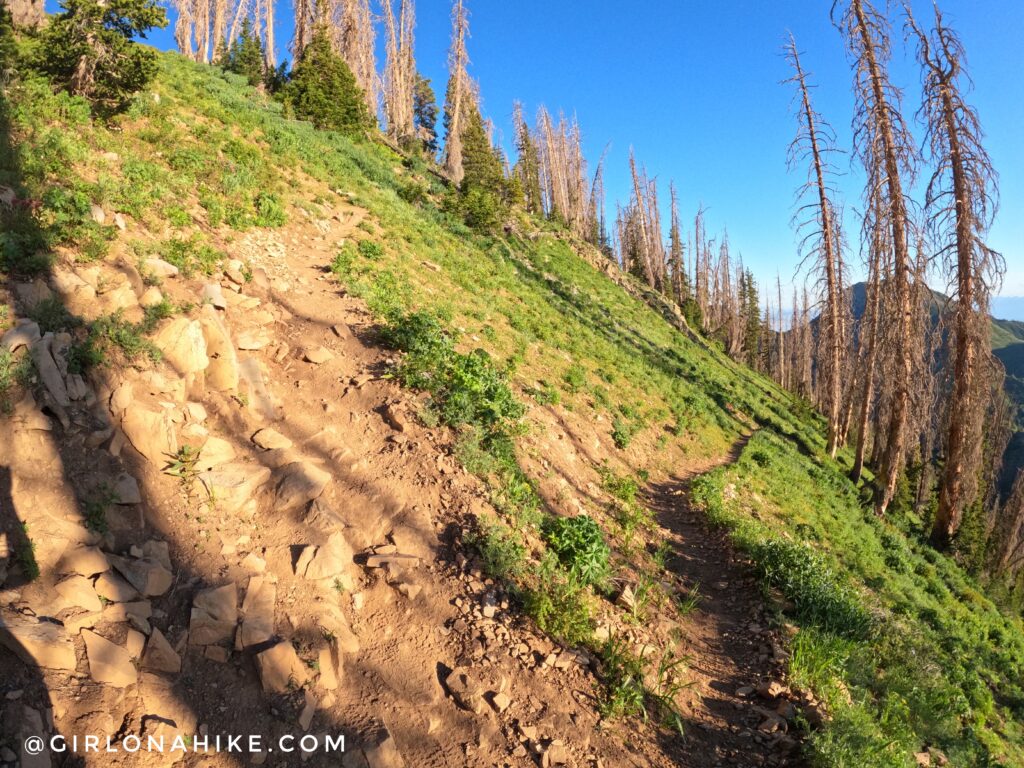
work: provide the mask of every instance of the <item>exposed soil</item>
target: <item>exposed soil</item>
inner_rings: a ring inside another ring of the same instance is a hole
[[[237,393],[215,391],[198,375],[159,365],[160,379],[125,365],[99,369],[88,380],[90,395],[63,409],[37,391],[39,407],[27,400],[2,422],[0,522],[16,548],[23,543],[25,522],[42,575],[31,582],[15,564],[0,596],[0,616],[63,621],[76,653],[76,670],[42,669],[0,650],[4,742],[17,753],[16,738],[51,729],[67,737],[147,735],[261,735],[271,745],[284,734],[345,734],[344,766],[647,766],[792,765],[792,741],[772,718],[777,702],[736,691],[780,678],[783,656],[751,576],[720,534],[707,529],[687,503],[687,478],[701,466],[650,490],[649,501],[673,547],[668,563],[677,583],[700,591],[700,602],[680,626],[693,683],[684,707],[686,738],[673,737],[654,723],[604,722],[597,711],[595,659],[537,635],[463,545],[475,519],[488,505],[482,483],[457,465],[450,431],[426,428],[415,418],[421,402],[386,377],[392,355],[377,344],[372,319],[361,301],[346,294],[325,270],[338,240],[351,235],[364,212],[344,207],[330,220],[298,222],[279,232],[253,232],[228,248],[256,277],[248,283],[217,278],[228,301],[219,313],[236,343],[244,380]],[[105,553],[126,553],[154,539],[168,543],[173,584],[151,599],[151,620],[182,659],[180,674],[140,670],[136,683],[120,686],[98,681],[78,630],[85,626],[121,647],[137,642],[138,621],[126,621],[113,602],[91,618],[53,599],[64,556],[81,543],[98,545]],[[198,477],[175,478],[164,471],[169,460],[149,461],[124,439],[110,400],[126,381],[135,394],[125,410],[150,403],[166,409],[182,444],[217,436],[231,446],[234,464],[270,473],[250,502],[228,512],[225,498],[211,504]],[[232,642],[197,645],[189,635],[194,599],[204,589],[234,584],[239,609],[256,579],[274,585],[272,638],[246,649]],[[115,754],[53,755],[52,765],[339,765],[338,755],[276,753],[265,754]],[[356,558],[335,578],[316,582],[295,573],[304,546],[324,546],[340,530]],[[279,641],[294,647],[309,678],[278,692],[264,691],[256,657]],[[88,529],[83,513],[124,471],[138,479],[141,503],[107,505],[105,535]],[[326,472],[330,479],[314,500],[283,508],[283,486],[296,464]],[[198,301],[206,279],[170,277],[160,287],[173,301]],[[566,452],[587,460],[599,445],[561,421]],[[262,451],[251,438],[270,426],[291,446]],[[100,265],[104,274],[126,273],[138,294],[143,288],[132,266],[116,260]],[[408,555],[403,566],[374,567],[372,558]],[[46,755],[21,765],[51,765]]]

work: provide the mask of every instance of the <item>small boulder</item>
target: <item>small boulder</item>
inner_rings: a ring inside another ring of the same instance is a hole
[[[207,386],[217,391],[232,391],[238,388],[239,380],[239,365],[236,353],[227,327],[216,310],[211,305],[205,305],[200,313],[199,321],[206,344],[209,363],[205,373]]]
[[[202,300],[204,304],[208,304],[218,309],[223,310],[227,308],[227,302],[224,296],[220,285],[215,283],[209,283],[203,287],[202,294]]]
[[[41,339],[41,335],[39,327],[35,322],[28,320],[19,320],[17,324],[12,328],[6,331],[0,339],[0,346],[12,352],[16,351],[20,348],[30,346]]]
[[[165,361],[181,376],[205,370],[209,364],[206,343],[200,322],[183,317],[179,317],[172,320],[159,330],[153,338],[153,342],[162,353]]]
[[[238,511],[254,496],[262,485],[270,478],[271,470],[265,466],[241,463],[229,463],[199,474],[199,478],[217,505],[224,511],[229,513]]]
[[[158,278],[163,278],[176,277],[179,273],[179,267],[157,258],[150,258],[143,261],[144,270],[150,274]]]
[[[121,427],[134,448],[153,464],[163,467],[177,455],[178,445],[173,423],[168,412],[148,410],[140,404],[132,403],[124,410]]]
[[[122,505],[130,505],[142,503],[142,499],[137,479],[126,473],[122,473],[115,478],[113,485],[113,493],[115,497],[115,503]]]
[[[252,442],[263,450],[267,450],[286,449],[292,447],[293,443],[290,439],[271,428],[265,428],[256,432],[252,438]]]
[[[126,581],[112,572],[108,572],[100,575],[94,583],[94,588],[99,596],[111,602],[117,603],[130,602],[139,597],[138,591]]]
[[[291,690],[302,687],[307,681],[307,668],[298,657],[291,643],[282,641],[256,655],[256,659],[264,692],[270,693],[286,693]]]
[[[315,549],[310,557],[306,559],[305,567],[298,573],[305,578],[312,580],[324,580],[349,575],[353,567],[353,551],[341,532],[334,532],[328,539],[327,543]],[[301,555],[298,563],[304,562]]]
[[[322,364],[334,359],[335,355],[328,349],[322,346],[307,348],[303,355],[305,361],[315,364]]]
[[[57,572],[63,574],[77,574],[83,576],[93,576],[110,570],[110,563],[107,557],[99,548],[91,546],[72,546],[64,552],[56,567]]]

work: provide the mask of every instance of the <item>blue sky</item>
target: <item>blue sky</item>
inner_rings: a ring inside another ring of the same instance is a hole
[[[661,186],[666,204],[668,181],[674,179],[687,220],[703,202],[711,230],[728,228],[731,244],[761,281],[773,281],[777,270],[786,284],[794,279],[796,238],[790,223],[794,192],[804,171],[787,172],[785,151],[795,132],[791,87],[780,83],[790,75],[780,50],[789,30],[794,33],[817,88],[816,107],[834,124],[842,148],[848,148],[852,111],[851,76],[841,39],[829,21],[830,0],[652,0],[634,4],[597,0],[586,2],[547,0],[469,0],[471,74],[481,82],[484,113],[495,121],[506,147],[510,142],[512,101],[521,99],[530,115],[543,102],[551,111],[577,115],[583,131],[586,152],[594,163],[608,144],[605,174],[609,211],[629,194],[628,157],[630,146]],[[1024,52],[1019,37],[1024,25],[1024,4],[1017,0],[939,0],[948,21],[963,37],[976,87],[972,96],[988,135],[986,143],[1001,178],[1002,205],[989,242],[1006,256],[1008,268],[1002,294],[1024,296],[1024,149],[1020,140],[1024,123]],[[416,51],[418,66],[443,97],[450,18],[450,0],[418,0]],[[911,118],[919,102],[919,72],[896,29],[891,78],[905,90],[905,114]],[[862,180],[848,155],[837,160],[841,169],[855,277],[860,275],[855,209],[859,209]],[[282,1],[278,10],[279,55],[287,56],[290,4]],[[159,48],[174,47],[169,28],[150,37]],[[930,19],[931,0],[914,0],[919,19]]]

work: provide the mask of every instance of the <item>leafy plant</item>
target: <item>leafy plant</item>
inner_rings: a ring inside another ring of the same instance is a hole
[[[603,585],[610,575],[610,550],[597,523],[589,515],[582,514],[572,518],[560,517],[549,518],[542,526],[545,541],[571,575],[583,584]]]

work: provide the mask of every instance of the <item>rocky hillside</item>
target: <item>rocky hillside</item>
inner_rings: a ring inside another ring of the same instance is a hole
[[[184,765],[523,766],[1015,765],[1024,759],[1020,714],[1024,629],[954,564],[917,540],[906,520],[874,520],[837,464],[824,457],[820,418],[647,303],[641,290],[561,229],[522,215],[499,237],[474,233],[444,212],[445,187],[422,161],[287,120],[277,105],[233,76],[162,54],[160,77],[123,117],[108,125],[92,122],[84,105],[23,72],[2,91],[0,166],[4,218],[0,392],[5,404],[0,450],[2,763],[59,766],[61,755],[25,753],[28,736],[179,737]],[[164,754],[80,751],[87,765],[168,764]],[[189,747],[249,733],[262,736],[260,750],[196,755]],[[281,754],[282,744],[316,735],[309,754]],[[343,757],[325,738],[345,735]]]

